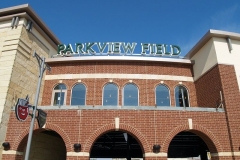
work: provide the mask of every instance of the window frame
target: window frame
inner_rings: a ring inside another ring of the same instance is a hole
[[[52,92],[51,105],[54,106],[59,106],[59,104],[55,105],[53,104],[54,102],[55,97],[55,93],[60,93],[61,91],[60,89],[55,89],[58,85],[63,84],[66,88],[66,89],[62,90],[62,94],[63,93],[64,93],[64,97],[63,104],[61,105],[60,103],[60,106],[64,105],[66,105],[66,101],[67,93],[67,86],[63,83],[59,83],[53,87]]]
[[[137,104],[138,107],[140,102],[139,101],[140,96],[139,98],[139,87],[134,83],[126,83],[123,88],[122,91],[122,106],[128,106],[130,105],[125,105],[124,102],[124,90],[126,86],[130,84],[135,86],[137,90],[137,96],[138,96],[137,100],[138,101]],[[135,105],[134,104],[134,106],[135,106]]]
[[[70,104],[72,107],[72,101],[73,89],[74,87],[80,84],[84,86],[85,88],[84,102],[84,107],[86,104],[86,100],[87,96],[86,98],[87,92],[87,88],[85,84],[83,83],[77,83],[72,87],[71,91]],[[77,106],[79,105],[75,105],[73,106]]]
[[[112,82],[108,82],[110,83],[106,83],[103,87],[102,92],[102,106],[114,106],[116,105],[104,105],[104,95],[105,87],[110,84],[112,84],[116,86],[117,90],[117,102],[116,106],[120,106],[119,105],[119,89],[118,85]]]
[[[165,84],[158,84],[157,86],[156,84],[155,91],[155,106],[164,107],[170,107],[171,105],[171,99],[170,88]],[[157,105],[157,87],[159,86],[163,86],[167,88],[168,90],[169,102],[169,106],[161,106]]]
[[[182,86],[180,87],[184,87],[186,89],[187,93],[188,102],[188,106],[184,106],[186,107],[190,107],[191,106],[190,103],[189,92],[188,88],[184,85],[177,85],[174,89],[174,95],[175,103],[175,107],[180,107],[182,106],[177,106],[176,99],[176,88]],[[182,107],[184,107],[183,105]]]

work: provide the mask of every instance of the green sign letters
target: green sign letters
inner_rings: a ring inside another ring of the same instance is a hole
[[[89,42],[87,43],[77,43],[73,46],[70,44],[66,44],[68,45],[62,44],[58,45],[58,54],[61,55],[78,55],[76,54],[83,55],[135,55],[156,56],[178,56],[181,52],[181,50],[179,46],[175,45],[157,44],[145,43],[141,43],[141,52],[140,54],[134,53],[137,43],[114,42],[103,42],[105,43],[97,42]]]

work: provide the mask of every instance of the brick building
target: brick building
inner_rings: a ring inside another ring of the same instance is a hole
[[[94,158],[133,158],[149,160],[154,159],[162,160],[183,158],[222,160],[235,160],[240,159],[240,151],[239,122],[240,110],[238,106],[240,102],[239,88],[240,74],[239,56],[240,48],[240,34],[215,30],[209,30],[184,58],[151,55],[140,56],[128,55],[122,56],[112,53],[105,56],[91,53],[80,56],[72,55],[67,53],[57,57],[58,50],[57,46],[60,42],[28,5],[23,5],[0,10],[0,71],[1,79],[0,84],[1,142],[7,142],[11,145],[7,148],[2,147],[2,159],[7,160],[11,159],[18,160],[24,159],[31,117],[22,123],[16,119],[14,107],[18,98],[22,98],[29,94],[31,104],[33,104],[38,75],[38,65],[35,58],[30,55],[35,51],[40,55],[46,57],[46,62],[51,68],[51,72],[46,71],[42,83],[38,108],[42,109],[47,112],[47,121],[43,128],[39,128],[36,120],[30,155],[30,159],[65,160],[76,160]]]

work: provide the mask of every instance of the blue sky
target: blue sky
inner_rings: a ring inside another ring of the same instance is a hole
[[[240,33],[240,0],[73,0],[69,1],[61,0],[51,0],[47,1],[43,0],[39,1],[35,0],[1,0],[0,8],[3,8],[28,3],[51,30],[60,40],[64,44],[80,42],[136,42],[137,44],[144,43],[172,44],[180,46],[182,50],[181,56],[184,56],[209,29],[214,29]],[[138,52],[137,47],[134,52]]]

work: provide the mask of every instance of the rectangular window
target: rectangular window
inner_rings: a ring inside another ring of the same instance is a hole
[[[53,91],[54,93],[52,99],[52,105],[56,106],[60,105],[58,106],[65,105],[66,105],[66,90],[61,91],[63,92],[59,91],[61,92],[57,91]]]

